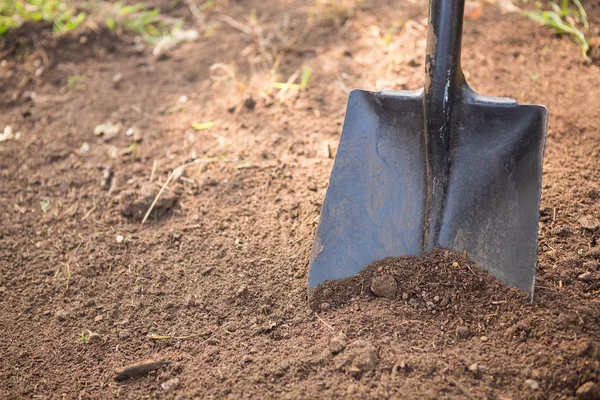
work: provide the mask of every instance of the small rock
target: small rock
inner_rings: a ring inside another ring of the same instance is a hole
[[[123,80],[123,74],[119,73],[118,73],[114,75],[112,79],[112,84],[114,88],[118,87]]]
[[[101,124],[96,126],[93,131],[94,136],[102,136],[107,139],[113,138],[113,137],[117,136],[121,128],[121,124],[104,123],[106,124]]]
[[[440,301],[440,297],[438,296],[434,296],[433,301],[434,303],[438,303]]]
[[[320,304],[320,309],[321,311],[325,311],[329,309],[330,308],[330,304],[326,302],[324,302]]]
[[[55,317],[58,321],[62,321],[61,322],[66,320],[68,315],[66,311],[62,310],[58,310],[55,314]]]
[[[134,142],[139,143],[143,141],[143,137],[142,133],[139,129],[135,129],[133,133],[133,140]]]
[[[108,167],[103,170],[102,175],[101,188],[105,190],[109,190],[111,187],[112,180],[113,176],[113,173],[112,168]]]
[[[245,363],[247,364],[250,363],[251,363],[255,360],[249,355],[244,355],[242,360],[244,364]]]
[[[89,333],[87,336],[87,343],[92,344],[100,343],[102,340],[102,338],[100,334],[93,332],[89,332]]]
[[[100,322],[105,318],[101,315],[99,315],[95,317],[94,320],[96,322]]]
[[[373,344],[365,340],[357,340],[349,345],[347,349],[352,353],[352,372],[357,372],[361,373],[371,371],[375,369],[379,362],[378,350]]]
[[[393,276],[389,274],[386,274],[374,277],[371,283],[370,289],[376,296],[385,298],[392,299],[396,297],[397,289],[397,283]]]
[[[481,342],[486,342],[488,341],[488,337],[486,336],[481,336],[480,338]]]
[[[589,353],[592,350],[593,346],[592,342],[588,340],[580,340],[576,345],[576,355],[580,357],[585,355]]]
[[[242,285],[236,292],[236,296],[239,297],[243,296],[246,292],[247,294],[247,287],[244,285]]]
[[[256,105],[256,102],[251,95],[244,97],[244,105],[248,110],[252,110],[254,109]]]
[[[590,381],[584,384],[577,389],[576,395],[579,400],[600,400],[600,385]]]
[[[535,391],[539,389],[539,383],[536,381],[532,379],[528,379],[524,381],[525,387],[532,391]]]
[[[180,382],[178,378],[172,378],[162,383],[161,386],[165,391],[171,391],[177,389],[179,386]]]
[[[408,300],[410,296],[408,292],[403,292],[402,295],[402,299],[404,300]]]
[[[578,280],[582,281],[583,282],[591,282],[594,280],[594,276],[592,273],[588,272],[584,272],[578,276]]]
[[[471,334],[469,328],[466,326],[458,326],[456,329],[456,333],[457,337],[461,339],[465,339],[469,338]]]
[[[337,354],[341,352],[346,348],[347,344],[347,339],[345,335],[341,334],[331,338],[329,343],[329,347],[332,354]]]
[[[586,216],[581,217],[578,221],[582,228],[590,232],[594,232],[599,229],[599,225],[597,219],[590,215],[586,215]]]
[[[121,339],[126,339],[132,336],[130,331],[126,329],[123,329],[119,331],[118,336]]]
[[[90,145],[86,142],[84,142],[79,149],[81,153],[88,153],[90,149]]]
[[[119,244],[123,243],[124,239],[125,238],[121,235],[117,235],[115,241]]]
[[[479,373],[480,369],[477,363],[472,363],[468,368],[469,371],[476,375]]]

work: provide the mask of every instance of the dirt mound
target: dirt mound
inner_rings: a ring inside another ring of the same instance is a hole
[[[344,280],[329,282],[318,286],[311,295],[310,302],[312,308],[316,310],[337,308],[361,297],[365,298],[382,297],[390,299],[402,300],[413,308],[434,314],[458,312],[467,306],[471,308],[476,307],[488,310],[500,304],[511,302],[517,304],[528,302],[528,297],[524,292],[508,287],[462,255],[453,253],[437,247],[434,251],[422,257],[410,256],[398,258],[388,258],[371,264],[359,274]]]

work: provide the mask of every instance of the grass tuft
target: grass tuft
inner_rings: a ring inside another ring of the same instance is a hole
[[[587,60],[588,58],[587,54],[589,50],[589,40],[585,34],[589,29],[589,25],[586,12],[580,0],[563,0],[560,6],[554,2],[549,3],[552,10],[523,11],[528,18],[541,23],[551,28],[558,34],[565,34],[573,38],[575,42],[580,45],[582,57]],[[574,7],[570,6],[572,1]],[[537,8],[542,8],[539,4]]]

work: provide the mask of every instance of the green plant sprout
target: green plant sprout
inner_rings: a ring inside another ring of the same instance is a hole
[[[587,60],[587,54],[589,50],[588,38],[584,35],[589,29],[589,25],[586,11],[579,0],[563,0],[561,6],[554,2],[550,3],[552,10],[523,11],[528,18],[541,23],[553,29],[559,34],[566,34],[570,36],[580,45],[582,57]],[[570,2],[572,1],[576,8],[570,8]],[[538,2],[538,8],[540,7]]]

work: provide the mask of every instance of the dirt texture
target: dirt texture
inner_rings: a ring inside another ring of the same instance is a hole
[[[459,256],[438,251],[426,257],[382,261],[349,281],[334,283],[313,312],[307,301],[307,262],[344,115],[348,88],[415,89],[423,86],[427,3],[423,1],[218,1],[199,18],[185,2],[150,1],[200,31],[200,39],[154,57],[151,45],[98,29],[56,38],[46,30],[22,29],[0,45],[0,134],[7,124],[20,139],[0,143],[0,398],[474,398],[597,398],[600,375],[600,248],[597,243],[600,212],[600,66],[583,62],[577,44],[515,13],[502,13],[501,1],[484,3],[481,17],[465,21],[463,65],[469,84],[478,92],[549,106],[550,117],[543,180],[536,292],[533,304],[523,293],[505,287]],[[305,67],[313,69],[306,89],[273,90]],[[593,35],[600,35],[600,2],[585,2]],[[121,125],[116,135],[93,135],[100,124]],[[143,226],[141,220],[170,176],[170,181]],[[345,286],[347,293],[335,292],[336,285]],[[230,17],[247,27],[232,26]]]

